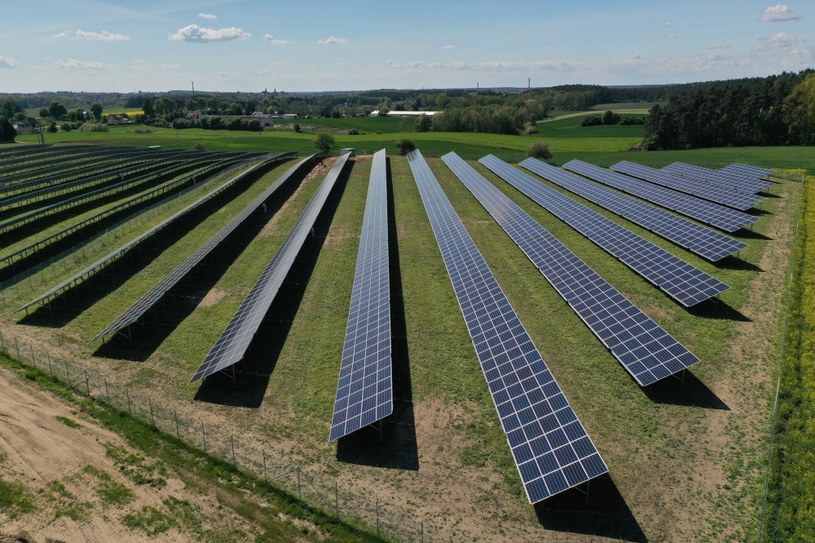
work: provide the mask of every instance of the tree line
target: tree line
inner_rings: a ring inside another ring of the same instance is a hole
[[[671,85],[608,87],[597,85],[567,85],[522,90],[468,89],[406,90],[384,89],[359,92],[306,93],[268,92],[206,92],[174,91],[158,93],[40,93],[21,95],[4,95],[0,100],[0,115],[12,122],[30,122],[24,110],[40,106],[40,122],[69,121],[103,121],[102,108],[113,106],[143,109],[145,123],[169,127],[199,126],[203,128],[257,130],[249,121],[226,121],[228,116],[245,116],[258,112],[275,115],[295,114],[299,117],[349,117],[369,115],[374,111],[436,111],[435,116],[417,119],[415,131],[484,132],[506,134],[535,134],[536,122],[556,111],[585,111],[597,105],[618,102],[659,102],[651,110],[645,127],[647,148],[662,149],[739,145],[813,144],[815,128],[814,82],[808,79],[813,70],[797,73],[785,73],[768,77]],[[614,124],[615,119],[607,111],[602,117],[590,117],[585,123]],[[640,120],[625,116],[617,122],[636,122]],[[206,121],[187,121],[192,118],[211,119]]]
[[[645,125],[645,147],[651,149],[675,149],[732,146],[766,145],[815,145],[815,72],[808,70],[798,73],[787,73],[766,77],[700,84],[692,91],[652,107]]]

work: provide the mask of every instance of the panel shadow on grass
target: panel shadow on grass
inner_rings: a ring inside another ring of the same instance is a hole
[[[729,406],[722,400],[690,371],[686,370],[676,377],[668,377],[642,389],[648,398],[656,403],[704,408],[705,409],[723,410],[730,411]]]
[[[585,484],[582,489],[572,489],[556,495],[534,506],[538,521],[546,530],[598,536],[615,540],[633,542],[648,542],[647,538],[611,477],[606,474],[590,481],[587,495],[580,490],[586,490]]]
[[[372,466],[408,470],[419,470],[419,465],[409,355],[403,297],[398,242],[397,237],[390,162],[389,157],[387,161],[388,191],[389,267],[390,280],[392,355],[392,378],[394,402],[394,412],[379,424],[361,429],[338,440],[336,458],[342,462]]]
[[[735,270],[765,272],[760,266],[742,259],[739,255],[740,251],[717,261],[712,263],[719,269]]]
[[[232,367],[232,371],[219,372],[204,379],[195,395],[195,400],[229,406],[257,408],[261,405],[271,378],[316,264],[322,247],[328,234],[332,220],[348,181],[353,163],[350,159],[341,173],[315,222],[312,232],[305,241],[273,302],[265,316],[242,360]],[[269,261],[274,255],[268,255]]]
[[[103,357],[141,362],[146,360],[204,300],[206,296],[268,222],[291,197],[310,170],[306,170],[293,177],[276,191],[267,202],[267,210],[264,214],[259,210],[247,217],[242,225],[225,240],[202,262],[192,270],[167,293],[124,334],[116,334],[99,347],[94,354]]]
[[[720,320],[728,320],[738,322],[752,322],[752,319],[742,313],[727,303],[717,298],[713,298],[693,306],[687,309],[688,313],[696,317]]]

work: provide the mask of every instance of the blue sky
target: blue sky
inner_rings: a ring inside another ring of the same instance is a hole
[[[766,75],[815,67],[815,1],[795,0],[788,4],[749,0],[617,1],[442,1],[413,0],[409,2],[249,0],[0,0],[0,92],[33,92],[46,90],[145,92],[190,88],[191,81],[201,91],[260,91],[265,88],[289,91],[350,90],[389,88],[447,88],[509,86],[547,86],[576,83],[616,85],[674,83]]]

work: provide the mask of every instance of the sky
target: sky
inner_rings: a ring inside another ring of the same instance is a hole
[[[54,91],[157,92],[192,88],[202,91],[319,91],[394,88],[410,89],[548,86],[569,84],[631,85],[677,83],[763,76],[815,67],[815,0],[793,0],[787,5],[754,0],[615,1],[603,0],[475,0],[347,1],[309,0],[0,0],[0,93]]]

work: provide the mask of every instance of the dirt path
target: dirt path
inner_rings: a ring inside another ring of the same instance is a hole
[[[13,541],[22,536],[30,541],[143,542],[150,530],[160,529],[162,523],[149,520],[141,513],[156,510],[159,518],[168,504],[184,503],[201,514],[217,515],[219,523],[236,524],[236,518],[217,506],[215,500],[190,491],[183,482],[148,460],[137,457],[119,436],[86,419],[69,404],[23,379],[7,368],[0,367],[0,480],[23,485],[26,497],[34,506],[31,513],[0,509],[0,541]],[[169,527],[160,533],[159,541],[189,541],[192,534],[185,532],[183,527]],[[125,524],[142,524],[132,528]]]

